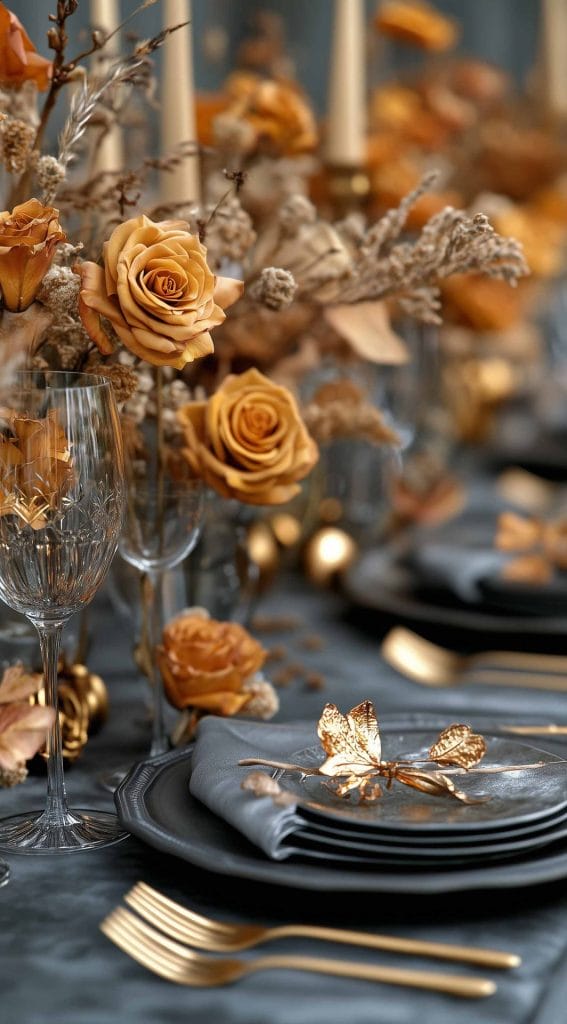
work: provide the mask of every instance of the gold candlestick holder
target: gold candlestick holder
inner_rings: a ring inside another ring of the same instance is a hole
[[[352,212],[359,211],[365,207],[370,193],[370,178],[364,166],[340,166],[328,164],[326,168],[326,176],[328,196],[335,214],[340,217]]]

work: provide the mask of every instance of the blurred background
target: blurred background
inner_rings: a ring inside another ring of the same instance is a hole
[[[296,77],[308,93],[318,113],[322,114],[325,107],[332,22],[330,0],[233,0],[193,0],[194,52],[196,85],[199,89],[216,90],[234,67],[242,41],[251,34],[258,12],[272,12],[281,18],[285,34],[286,54],[293,63]],[[524,83],[535,58],[540,2],[536,0],[441,0],[436,5],[438,10],[458,19],[463,31],[456,52],[496,63],[511,73],[519,84]],[[11,8],[26,26],[40,53],[49,56],[45,43],[46,17],[54,5],[50,0],[13,0]],[[376,82],[391,74],[395,68],[408,68],[416,59],[404,48],[387,46],[382,51],[383,63],[373,60],[371,64]],[[129,28],[141,35],[154,36],[161,26],[162,5],[158,3],[142,13]],[[69,26],[71,38],[86,35],[90,18],[89,5],[83,0]],[[138,0],[123,0],[121,9],[125,18],[139,6]],[[376,11],[376,0],[365,0],[368,18]],[[369,33],[369,46],[376,50],[377,44]]]

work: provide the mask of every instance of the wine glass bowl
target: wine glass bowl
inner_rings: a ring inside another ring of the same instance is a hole
[[[198,541],[203,502],[203,491],[199,481],[188,480],[178,484],[165,480],[161,486],[143,482],[128,487],[128,506],[119,546],[120,555],[129,563],[145,573],[161,573],[178,565],[194,548]]]
[[[158,458],[153,465],[149,464],[149,475],[138,479],[134,476],[128,480],[126,517],[119,545],[121,557],[141,572],[144,633],[147,670],[152,686],[152,737],[150,756],[156,756],[166,751],[169,745],[165,727],[163,687],[156,656],[163,626],[163,576],[166,571],[175,567],[191,553],[198,541],[204,501],[204,491],[201,481],[188,477],[173,481],[166,473],[167,466]],[[121,767],[101,780],[106,788],[114,789],[125,773]]]
[[[62,630],[69,617],[90,602],[106,575],[119,540],[125,503],[125,491],[121,431],[109,381],[95,375],[49,371],[18,371],[0,385],[0,596],[7,605],[25,615],[39,633],[48,703],[57,707],[57,664]],[[58,715],[48,741],[48,797],[45,812],[0,821],[0,848],[23,853],[61,852],[103,845],[123,837],[114,815],[103,812],[72,812],[67,807],[63,775]]]

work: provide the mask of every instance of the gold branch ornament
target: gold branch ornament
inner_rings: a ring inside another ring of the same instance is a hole
[[[504,566],[502,572],[504,578],[513,581],[541,584],[548,583],[553,576],[556,569],[563,573],[567,568],[567,517],[563,516],[548,520],[537,517],[526,517],[513,512],[504,512],[499,516],[495,541],[496,547],[502,552],[513,553],[515,557]]]
[[[331,779],[333,791],[339,798],[356,795],[361,803],[373,803],[383,795],[379,779],[385,780],[386,789],[390,789],[394,781],[434,796],[447,796],[467,804],[481,803],[489,798],[470,796],[457,788],[451,776],[472,772],[489,774],[541,768],[549,762],[541,761],[518,765],[478,767],[487,750],[485,739],[465,724],[453,724],[444,729],[430,747],[426,757],[383,760],[380,732],[375,708],[371,700],[364,700],[344,716],[334,704],[326,704],[318,723],[317,732],[326,758],[318,768],[254,758],[239,760],[239,766],[263,766]]]

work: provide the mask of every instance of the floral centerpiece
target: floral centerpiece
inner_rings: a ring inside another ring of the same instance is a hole
[[[324,218],[304,194],[290,194],[275,205],[257,204],[243,168],[220,173],[214,166],[205,202],[152,206],[151,175],[157,164],[163,171],[183,160],[186,151],[167,154],[157,163],[145,156],[139,166],[79,178],[81,147],[101,110],[108,128],[125,107],[109,102],[119,88],[138,96],[151,92],[151,57],[177,25],[134,47],[101,72],[85,71],[85,60],[106,47],[111,35],[94,30],[86,50],[69,59],[67,24],[80,0],[57,0],[47,38],[54,60],[41,59],[17,18],[0,2],[0,155],[9,183],[0,218],[1,335],[13,365],[97,372],[111,380],[120,404],[131,480],[146,478],[156,469],[159,483],[186,474],[197,476],[221,496],[255,506],[287,503],[317,461],[317,434],[352,436],[352,423],[325,394],[308,412],[311,436],[294,391],[301,376],[329,351],[353,352],[355,357],[379,361],[386,351],[404,359],[403,347],[388,325],[391,304],[423,322],[439,322],[440,284],[454,275],[475,272],[514,285],[527,271],[520,245],[497,234],[485,216],[447,207],[436,213],[412,239],[402,234],[412,209],[432,183],[429,176],[374,224],[355,214],[334,222]],[[317,144],[313,118],[297,90],[291,111],[285,86],[249,78],[232,85],[221,118],[221,137],[244,169],[261,161],[264,177],[273,184],[281,159],[312,149]],[[48,142],[50,116],[61,95],[72,84],[75,93],[53,153]],[[375,409],[372,417],[355,399],[360,428],[382,444],[394,440]],[[169,692],[178,676],[170,656],[159,655]],[[0,460],[12,464],[18,445],[3,438]],[[166,631],[163,647],[168,653],[172,634]],[[198,627],[216,637],[212,623]],[[153,423],[153,449],[146,428]],[[182,643],[183,658],[194,645]],[[242,122],[246,132],[228,131]],[[201,696],[190,686],[193,703]],[[221,704],[230,713],[234,702]]]

